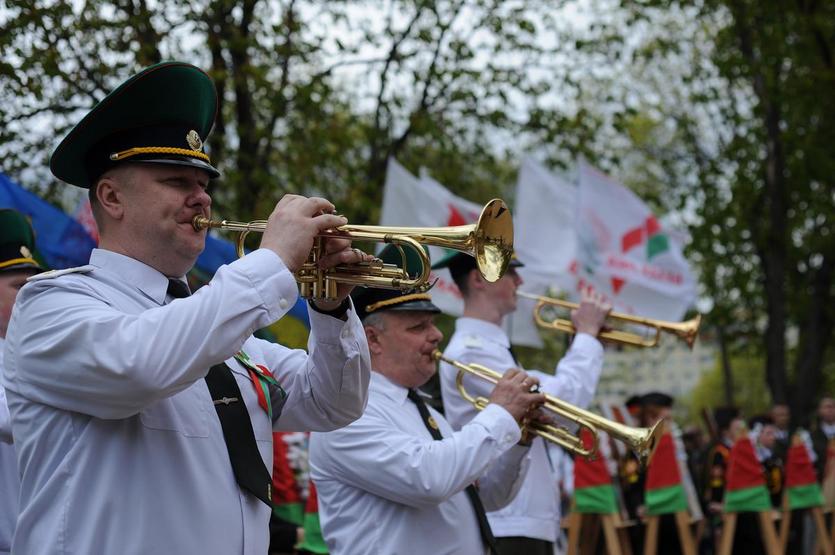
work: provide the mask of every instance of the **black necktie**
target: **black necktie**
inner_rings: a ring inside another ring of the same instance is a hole
[[[212,367],[205,379],[220,422],[231,465],[237,482],[241,488],[249,492],[272,508],[272,480],[258,449],[253,430],[251,420],[236,380],[230,369],[222,363]],[[167,293],[175,298],[184,298],[191,295],[186,283],[170,278]]]
[[[511,344],[509,347],[508,345],[508,350],[510,354],[514,361],[514,365],[515,363],[518,367],[518,360],[515,353],[513,348]]]
[[[191,293],[188,287],[183,281],[176,279],[169,279],[167,293],[171,296],[175,298],[184,298],[190,296]]]
[[[477,491],[475,485],[471,484],[464,489],[472,505],[479,525],[480,533],[485,544],[494,555],[498,553],[496,542],[486,516],[486,513]],[[415,389],[408,389],[408,398],[416,405],[424,424],[430,433],[434,440],[441,440],[443,437],[434,418],[430,414],[428,409],[425,403]]]

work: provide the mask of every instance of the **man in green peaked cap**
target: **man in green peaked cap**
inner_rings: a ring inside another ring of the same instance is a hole
[[[25,283],[27,278],[43,270],[33,257],[35,246],[35,236],[29,221],[25,215],[15,210],[7,209],[0,209],[0,376],[3,368],[3,349],[7,328],[17,293]],[[10,553],[17,514],[20,485],[16,453],[13,441],[10,416],[6,400],[5,390],[0,382],[0,553]]]
[[[331,554],[380,553],[429,553],[482,554],[493,551],[495,541],[485,515],[485,509],[495,509],[510,502],[527,467],[528,446],[517,445],[521,437],[519,422],[544,401],[544,396],[530,390],[538,381],[523,372],[507,372],[489,397],[489,405],[468,425],[455,433],[441,414],[427,406],[417,389],[434,375],[437,363],[432,355],[442,337],[433,320],[440,309],[433,304],[429,293],[357,288],[351,295],[364,324],[371,356],[372,370],[368,405],[362,417],[348,426],[331,432],[310,434],[311,476],[316,485],[322,531]],[[385,260],[398,261],[397,251],[389,246],[379,255]]]
[[[209,181],[220,176],[204,146],[217,112],[217,93],[207,73],[187,63],[167,62],[147,68],[123,83],[92,109],[59,144],[50,161],[54,175],[67,183],[88,189],[101,240],[86,266],[42,274],[22,289],[7,334],[5,380],[24,484],[13,551],[20,554],[54,551],[78,553],[266,553],[271,506],[272,430],[330,430],[359,418],[366,402],[370,365],[365,335],[349,297],[351,287],[339,286],[336,300],[311,302],[309,353],[254,339],[251,333],[276,321],[295,305],[298,293],[294,272],[305,262],[318,233],[347,223],[326,199],[285,195],[269,216],[259,249],[219,269],[209,284],[191,295],[184,277],[203,250],[207,232],[191,225],[196,216],[210,217]],[[339,238],[328,238],[320,268],[367,261],[371,258]]]

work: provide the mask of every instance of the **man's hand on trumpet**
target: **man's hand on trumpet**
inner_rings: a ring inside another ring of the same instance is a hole
[[[272,250],[279,256],[290,271],[294,273],[305,263],[313,246],[316,237],[326,231],[347,224],[347,219],[343,216],[333,214],[334,204],[323,198],[287,194],[281,198],[269,218],[259,246]],[[323,239],[325,254],[319,262],[320,268],[327,269],[340,264],[352,264],[371,261],[375,257],[353,247],[349,239],[335,235]],[[316,308],[323,311],[334,310],[345,300],[353,288],[350,284],[339,284],[337,291],[337,299],[332,301],[319,300],[315,301]]]
[[[546,400],[545,395],[533,389],[539,383],[538,379],[518,369],[509,369],[498,381],[490,396],[489,401],[503,407],[519,422],[530,415],[531,411],[537,410]]]
[[[603,295],[589,290],[584,290],[582,293],[581,301],[577,309],[572,311],[571,315],[571,319],[577,333],[585,333],[595,337],[602,331],[606,329],[605,322],[608,315],[612,308],[612,304],[607,301]]]

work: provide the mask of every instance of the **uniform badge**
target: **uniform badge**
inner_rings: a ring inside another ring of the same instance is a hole
[[[189,146],[192,150],[199,151],[202,149],[203,144],[199,134],[194,130],[190,130],[186,136],[186,140]]]
[[[30,250],[24,245],[20,247],[20,254],[25,258],[32,258],[32,254]]]

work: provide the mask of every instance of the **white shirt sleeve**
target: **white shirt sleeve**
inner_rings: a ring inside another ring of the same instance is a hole
[[[313,434],[311,438],[311,458],[312,478],[330,478],[388,500],[412,507],[422,508],[435,506],[461,491],[484,474],[490,464],[520,440],[520,430],[511,415],[501,407],[493,406],[483,411],[467,426],[440,441],[419,437],[399,429],[389,421],[391,417],[369,408],[361,418],[347,427],[324,435]]]
[[[554,396],[580,408],[586,408],[592,401],[602,369],[603,359],[603,348],[597,339],[587,334],[578,334],[574,339],[567,353],[557,364],[554,376],[538,371],[532,370],[528,372],[539,378],[541,387],[544,393]]]
[[[277,320],[291,307],[297,296],[295,279],[277,255],[265,249],[260,249],[218,270],[211,282],[189,297],[149,309],[137,308],[135,313],[117,306],[97,289],[101,285],[82,276],[63,276],[59,284],[36,281],[21,289],[15,313],[22,318],[17,324],[19,339],[15,342],[18,353],[7,348],[7,363],[14,364],[14,380],[20,394],[34,401],[104,419],[116,419],[131,416],[150,404],[178,393],[205,376],[211,366],[234,355],[254,331]],[[368,372],[367,360],[359,353],[348,366],[356,373]],[[313,372],[319,375],[332,371],[332,360]],[[363,395],[346,411],[358,415],[357,406],[365,402]],[[312,379],[308,397],[319,395],[314,389],[322,380]],[[327,406],[325,391],[317,399],[319,408]],[[276,346],[280,359],[292,351]],[[354,388],[350,384],[340,384],[341,392]],[[289,364],[289,372],[295,372],[297,364]],[[363,380],[358,376],[353,379],[361,384]],[[341,368],[345,360],[335,362]]]
[[[529,447],[514,445],[491,465],[486,473],[478,480],[479,494],[486,511],[496,511],[506,506],[514,499],[526,477],[530,464]]]
[[[347,425],[360,417],[367,403],[367,393],[370,374],[370,359],[364,331],[352,305],[346,321],[310,310],[311,333],[308,344],[310,355],[301,350],[291,350],[271,343],[265,351],[269,360],[268,366],[275,370],[276,377],[288,394],[279,419],[274,425],[274,429],[288,431],[295,430],[328,431]]]

